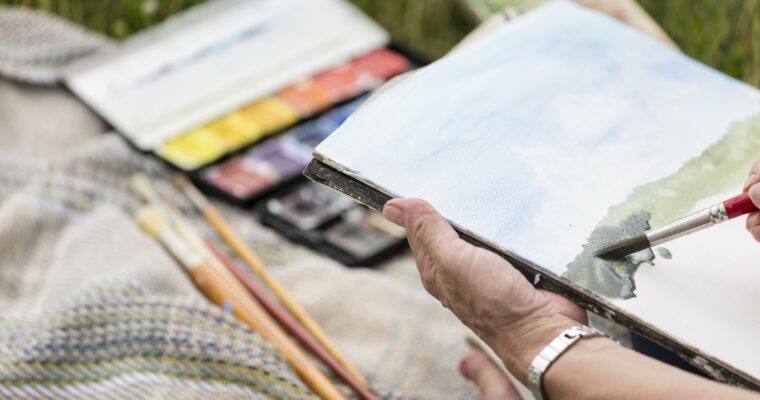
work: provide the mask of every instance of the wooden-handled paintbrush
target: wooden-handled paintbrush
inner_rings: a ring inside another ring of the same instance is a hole
[[[307,386],[323,399],[346,399],[343,395],[323,373],[271,318],[266,312],[234,278],[225,270],[219,270],[200,252],[190,243],[185,240],[171,225],[167,217],[158,208],[147,206],[140,209],[136,216],[137,221],[142,229],[160,242],[185,268],[197,286],[209,300],[221,307],[230,307],[233,314],[272,344],[283,356]]]
[[[305,346],[309,350],[321,360],[343,380],[348,386],[352,388],[362,400],[374,400],[374,395],[364,386],[355,380],[351,374],[312,336],[301,326],[295,318],[288,313],[286,309],[265,291],[263,287],[247,276],[245,272],[217,246],[211,241],[206,241],[207,245],[212,252],[221,262],[278,322]]]
[[[608,259],[617,259],[625,256],[669,241],[729,220],[758,210],[746,192],[739,195],[687,216],[669,224],[650,230],[639,236],[622,240],[604,248],[596,253],[597,257]]]
[[[358,382],[366,387],[367,383],[363,376],[337,348],[318,324],[292,297],[268,269],[263,262],[241,238],[223,216],[189,180],[188,178],[182,175],[175,175],[175,182],[185,193],[190,200],[203,214],[208,223],[214,228],[230,247],[262,281],[283,304],[317,340],[320,344],[326,348],[354,378]]]

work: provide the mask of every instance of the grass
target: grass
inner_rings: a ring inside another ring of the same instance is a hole
[[[158,23],[175,13],[193,5],[203,2],[203,0],[0,0],[0,4],[24,6],[41,9],[61,16],[67,19],[117,39],[124,39],[133,33]]]
[[[644,7],[687,54],[705,63],[760,88],[760,0],[639,0]],[[425,58],[434,59],[441,56],[471,30],[475,24],[458,0],[351,0],[359,7],[374,18],[389,31],[396,43]],[[123,39],[133,33],[162,21],[170,15],[204,0],[0,0],[0,4],[22,5],[46,10],[118,39]]]
[[[760,88],[760,0],[639,0],[643,7],[651,14],[682,49],[687,54],[730,75]]]

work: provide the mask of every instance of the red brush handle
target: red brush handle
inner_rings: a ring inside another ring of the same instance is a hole
[[[759,210],[754,204],[747,193],[743,193],[725,201],[723,203],[724,206],[729,219],[730,219],[753,212]]]
[[[278,302],[261,287],[262,286],[252,279],[212,241],[206,240],[206,244],[212,252],[240,282],[267,310],[275,319],[292,334],[308,349],[321,360],[340,377],[358,394],[361,399],[374,400],[373,394],[353,377],[306,329]]]

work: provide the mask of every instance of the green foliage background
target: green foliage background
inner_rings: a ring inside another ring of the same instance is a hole
[[[760,0],[638,0],[686,53],[693,57],[760,88]],[[475,26],[475,21],[459,0],[351,0],[390,31],[396,43],[428,59],[434,59],[442,55]],[[159,22],[176,12],[204,0],[0,0],[0,4],[19,5],[44,9],[119,39]]]

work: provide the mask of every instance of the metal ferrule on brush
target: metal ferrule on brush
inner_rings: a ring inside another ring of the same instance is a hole
[[[159,235],[159,240],[182,265],[189,270],[199,265],[204,262],[203,256],[198,252],[188,243],[184,240],[176,233],[170,229],[164,229]]]
[[[655,246],[686,235],[705,228],[728,220],[729,218],[723,203],[718,203],[708,208],[687,216],[672,223],[646,232],[646,236],[651,246]]]

